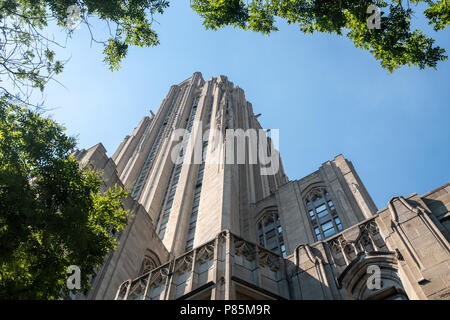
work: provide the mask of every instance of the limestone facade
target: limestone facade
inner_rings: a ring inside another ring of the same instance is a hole
[[[378,210],[352,164],[341,155],[322,164],[317,171],[299,180],[289,180],[284,172],[282,162],[278,160],[279,170],[269,175],[262,174],[263,166],[259,158],[257,163],[234,163],[207,161],[213,159],[226,159],[229,149],[214,142],[214,129],[226,141],[231,139],[226,134],[226,129],[262,129],[250,103],[246,101],[244,91],[222,76],[205,81],[198,72],[188,79],[171,87],[156,114],[143,118],[131,135],[126,137],[112,157],[108,158],[102,145],[74,153],[83,167],[89,165],[103,171],[106,187],[117,184],[128,189],[131,195],[123,205],[135,214],[125,230],[118,236],[120,246],[109,255],[93,280],[94,288],[86,298],[91,299],[301,299],[450,299],[450,254],[449,247],[450,225],[450,183],[423,195],[398,196],[390,200],[386,208]],[[187,142],[199,140],[203,157],[199,162],[195,148],[176,149],[181,141]],[[258,140],[266,140],[270,155],[278,154],[268,134]],[[173,154],[179,154],[182,161],[174,163]],[[250,151],[245,150],[246,161],[252,157]],[[186,129],[180,139],[177,129]]]

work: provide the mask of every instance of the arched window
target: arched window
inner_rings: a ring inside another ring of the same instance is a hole
[[[312,190],[307,196],[306,205],[309,216],[314,232],[316,240],[320,241],[335,234],[343,229],[342,224],[328,192],[323,188]]]
[[[258,239],[259,245],[264,247],[272,251],[280,254],[284,257],[286,257],[286,251],[282,232],[282,228],[280,223],[280,219],[277,213],[274,212],[265,214],[259,221],[257,225],[258,229]]]
[[[149,250],[147,250],[147,253],[144,258],[140,268],[139,275],[142,275],[151,271],[151,270],[155,269],[161,264],[156,254]]]

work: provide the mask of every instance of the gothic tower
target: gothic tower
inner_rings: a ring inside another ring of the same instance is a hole
[[[95,299],[313,299],[428,298],[448,292],[446,267],[449,262],[447,227],[439,219],[411,220],[424,238],[436,247],[431,259],[414,254],[414,231],[402,229],[401,224],[416,216],[432,216],[432,210],[416,195],[406,199],[401,197],[391,200],[387,209],[378,210],[352,164],[341,155],[322,164],[317,171],[299,180],[287,180],[277,148],[277,135],[262,129],[250,103],[246,101],[244,91],[222,76],[205,81],[200,73],[194,73],[192,77],[171,88],[156,113],[143,118],[131,135],[126,137],[110,159],[101,145],[74,153],[82,166],[89,164],[104,171],[105,187],[118,184],[131,192],[124,206],[134,213],[126,229],[117,236],[120,244],[115,252],[110,253],[92,281],[94,289],[84,298]],[[376,264],[380,269],[384,287],[367,288],[367,267]],[[425,276],[424,265],[437,269],[436,273]],[[409,219],[400,217],[403,210]],[[447,197],[444,202],[444,208],[450,201]],[[449,185],[442,187],[448,193]]]

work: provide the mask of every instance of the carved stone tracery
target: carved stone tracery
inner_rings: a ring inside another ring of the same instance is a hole
[[[169,273],[168,265],[167,267],[163,267],[158,269],[152,273],[149,281],[150,285],[152,288],[156,288],[162,285],[165,281]]]
[[[250,261],[254,261],[256,257],[256,246],[236,237],[234,240],[235,255],[239,256],[243,256],[246,260]]]
[[[280,257],[272,253],[271,251],[260,248],[259,247],[258,254],[258,258],[259,266],[265,268],[263,267],[268,267],[271,271],[276,272],[280,269]]]
[[[348,266],[349,264],[361,254],[367,254],[371,252],[380,251],[380,246],[376,243],[375,238],[378,234],[379,230],[374,220],[370,220],[358,226],[357,235],[352,237],[352,240],[346,238],[345,232],[337,237],[331,239],[328,243],[333,259],[337,263],[341,255],[345,262],[345,266]],[[338,264],[338,266],[344,266]]]
[[[322,198],[324,197],[324,193],[326,192],[325,187],[315,187],[306,194],[305,198],[311,202],[314,202],[315,199],[319,197]]]
[[[212,260],[214,257],[214,242],[212,242],[207,244],[202,247],[197,251],[196,260],[199,264],[203,264],[209,260]]]
[[[192,266],[193,260],[192,253],[182,257],[175,262],[175,267],[173,272],[179,275],[183,274],[192,270]]]

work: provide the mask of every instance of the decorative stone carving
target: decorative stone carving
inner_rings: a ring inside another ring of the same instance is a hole
[[[335,238],[328,242],[328,245],[332,253],[337,254],[341,252],[341,248],[339,239],[340,237],[336,238]]]
[[[241,239],[234,237],[234,242],[235,254],[239,256],[243,256],[246,260],[251,261],[255,260],[256,256],[256,249],[255,245],[249,243]]]
[[[276,272],[280,269],[280,257],[276,255],[270,251],[260,248],[259,247],[258,254],[258,258],[259,266],[265,268],[263,267],[268,267],[271,271]]]
[[[218,103],[218,108],[217,108],[215,121],[216,127],[217,130],[222,131],[222,114],[223,110],[222,109],[223,101],[220,101],[219,105]]]
[[[158,267],[160,264],[158,256],[152,251],[151,250],[147,250],[147,251],[140,269],[139,275],[141,275],[145,274]]]
[[[378,226],[376,224],[375,220],[370,220],[356,227],[349,229],[339,236],[329,241],[328,243],[333,259],[338,266],[343,266],[338,263],[338,261],[341,257],[345,260],[345,265],[349,265],[359,254],[363,253],[367,254],[371,252],[375,252],[380,251],[380,248],[376,242],[375,237],[379,232]]]
[[[230,106],[228,99],[227,98],[226,105],[225,117],[226,125],[226,129],[230,129],[234,128],[234,113],[231,107]]]
[[[123,300],[125,299],[127,294],[128,288],[131,282],[131,280],[126,280],[126,281],[122,283],[119,289],[118,293],[116,297],[116,300]]]
[[[404,288],[397,272],[398,268],[396,256],[394,252],[373,252],[368,254],[360,253],[356,259],[342,272],[338,278],[338,282],[347,294],[348,298],[359,300],[368,299],[376,296],[385,291],[391,287],[394,288],[399,292],[404,292]],[[367,282],[370,275],[367,271],[369,267],[375,265],[379,267],[381,280],[379,288],[372,288],[367,285]]]
[[[196,262],[198,262],[200,264],[204,264],[206,261],[211,260],[214,258],[214,242],[211,242],[207,244],[198,249],[196,256]]]
[[[151,277],[149,281],[150,285],[152,288],[156,288],[163,284],[165,281],[165,280],[169,274],[169,266],[167,266],[159,269],[158,269],[151,274]]]
[[[309,191],[306,195],[306,199],[310,200],[312,202],[318,197],[323,197],[323,195],[325,188],[323,187],[316,187]]]
[[[225,242],[225,241],[227,237],[227,233],[228,232],[225,231],[221,232],[218,236],[219,244]]]
[[[370,233],[368,234],[374,235],[378,233],[379,231],[378,227],[375,221],[373,220],[371,220],[366,223],[362,224],[359,226],[361,230],[366,230]]]
[[[175,273],[179,275],[184,274],[184,273],[192,270],[192,266],[193,260],[192,254],[188,254],[178,259],[175,263],[175,267],[173,271]]]
[[[130,289],[127,298],[127,300],[139,300],[143,299],[147,283],[148,277],[141,277],[131,283]]]

